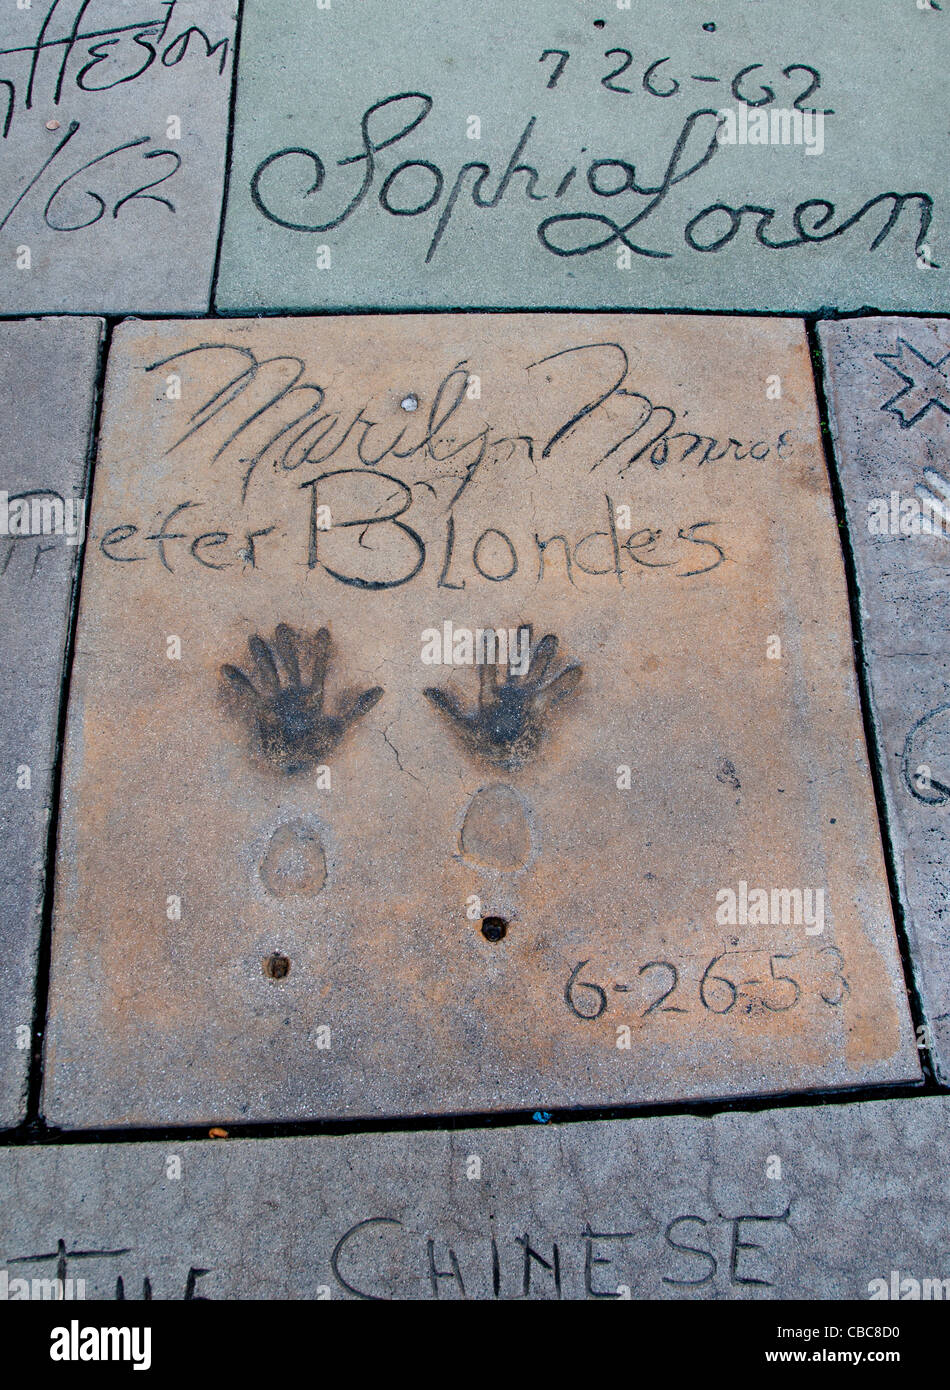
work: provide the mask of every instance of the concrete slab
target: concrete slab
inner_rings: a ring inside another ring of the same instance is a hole
[[[826,307],[937,311],[950,309],[944,133],[931,105],[944,80],[950,18],[945,10],[911,4],[868,6],[844,42],[823,1],[722,0],[710,12],[648,0],[633,5],[444,0],[439,5],[383,0],[301,6],[297,0],[245,0],[234,153],[217,304],[224,310],[401,307],[699,308],[804,312]]]
[[[220,220],[237,0],[35,0],[28,6],[5,4],[0,19],[0,301],[3,313],[59,312],[205,312],[208,307]]]
[[[0,807],[0,1127],[13,1125],[23,1118],[33,1022],[35,962],[40,930],[53,763],[56,751],[65,637],[84,526],[88,456],[102,320],[51,319],[0,324],[0,399],[6,439],[0,481],[0,629],[4,654],[0,667],[0,761],[3,789]]]
[[[950,1080],[950,875],[948,871],[950,784],[948,736],[950,732],[950,603],[945,582],[950,545],[950,327],[946,320],[889,317],[822,324],[820,330],[836,451],[860,590],[861,621],[899,885],[910,938],[915,974],[928,1019],[928,1037],[942,1079]]]
[[[0,1150],[0,1296],[20,1296],[22,1279],[83,1280],[86,1298],[343,1299],[358,1297],[410,1299],[794,1299],[947,1298],[950,1282],[950,1201],[941,1168],[950,1118],[948,1098],[922,1098],[734,1114],[486,1130],[270,1140],[61,1146]]]
[[[855,685],[842,561],[818,430],[804,326],[791,320],[490,315],[120,325],[110,359],[68,729],[45,1107],[64,1126],[544,1108],[787,1091],[915,1079],[919,1070],[896,947]]]

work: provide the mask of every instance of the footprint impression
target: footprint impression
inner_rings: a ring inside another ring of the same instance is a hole
[[[315,897],[323,890],[327,876],[326,854],[318,828],[305,820],[295,820],[282,823],[273,831],[259,867],[260,880],[269,895],[279,898],[296,896]]]
[[[518,676],[509,670],[501,682],[495,665],[487,662],[478,666],[479,686],[476,707],[467,710],[451,691],[432,686],[424,691],[425,697],[449,723],[466,752],[478,762],[513,774],[540,754],[555,710],[575,692],[583,673],[580,664],[568,665],[558,675],[548,676],[559,646],[555,634],[547,634],[535,644],[528,624],[530,658],[527,673]],[[458,837],[462,858],[477,868],[511,874],[526,866],[533,852],[532,808],[521,792],[507,783],[494,783],[474,792],[464,811]]]

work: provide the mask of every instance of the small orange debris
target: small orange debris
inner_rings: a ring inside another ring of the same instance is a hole
[[[218,1127],[212,1127],[209,1131],[209,1137],[214,1139],[227,1138],[229,1133],[226,1129]]]

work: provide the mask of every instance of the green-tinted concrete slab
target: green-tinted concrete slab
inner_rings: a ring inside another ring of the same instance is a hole
[[[162,313],[207,311],[220,223],[237,0],[33,0],[26,5],[4,0],[0,21],[0,312]]]
[[[235,144],[217,305],[227,311],[356,307],[674,307],[806,312],[824,306],[920,310],[948,309],[946,130],[935,104],[950,56],[950,13],[911,2],[862,6],[859,23],[822,0],[686,3],[544,0],[539,3],[392,0],[245,0]]]

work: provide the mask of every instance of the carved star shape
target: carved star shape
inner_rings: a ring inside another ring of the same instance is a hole
[[[934,363],[902,337],[898,337],[896,351],[892,353],[876,353],[875,357],[903,380],[906,385],[879,408],[895,415],[904,429],[917,424],[933,407],[950,416],[950,351]]]

